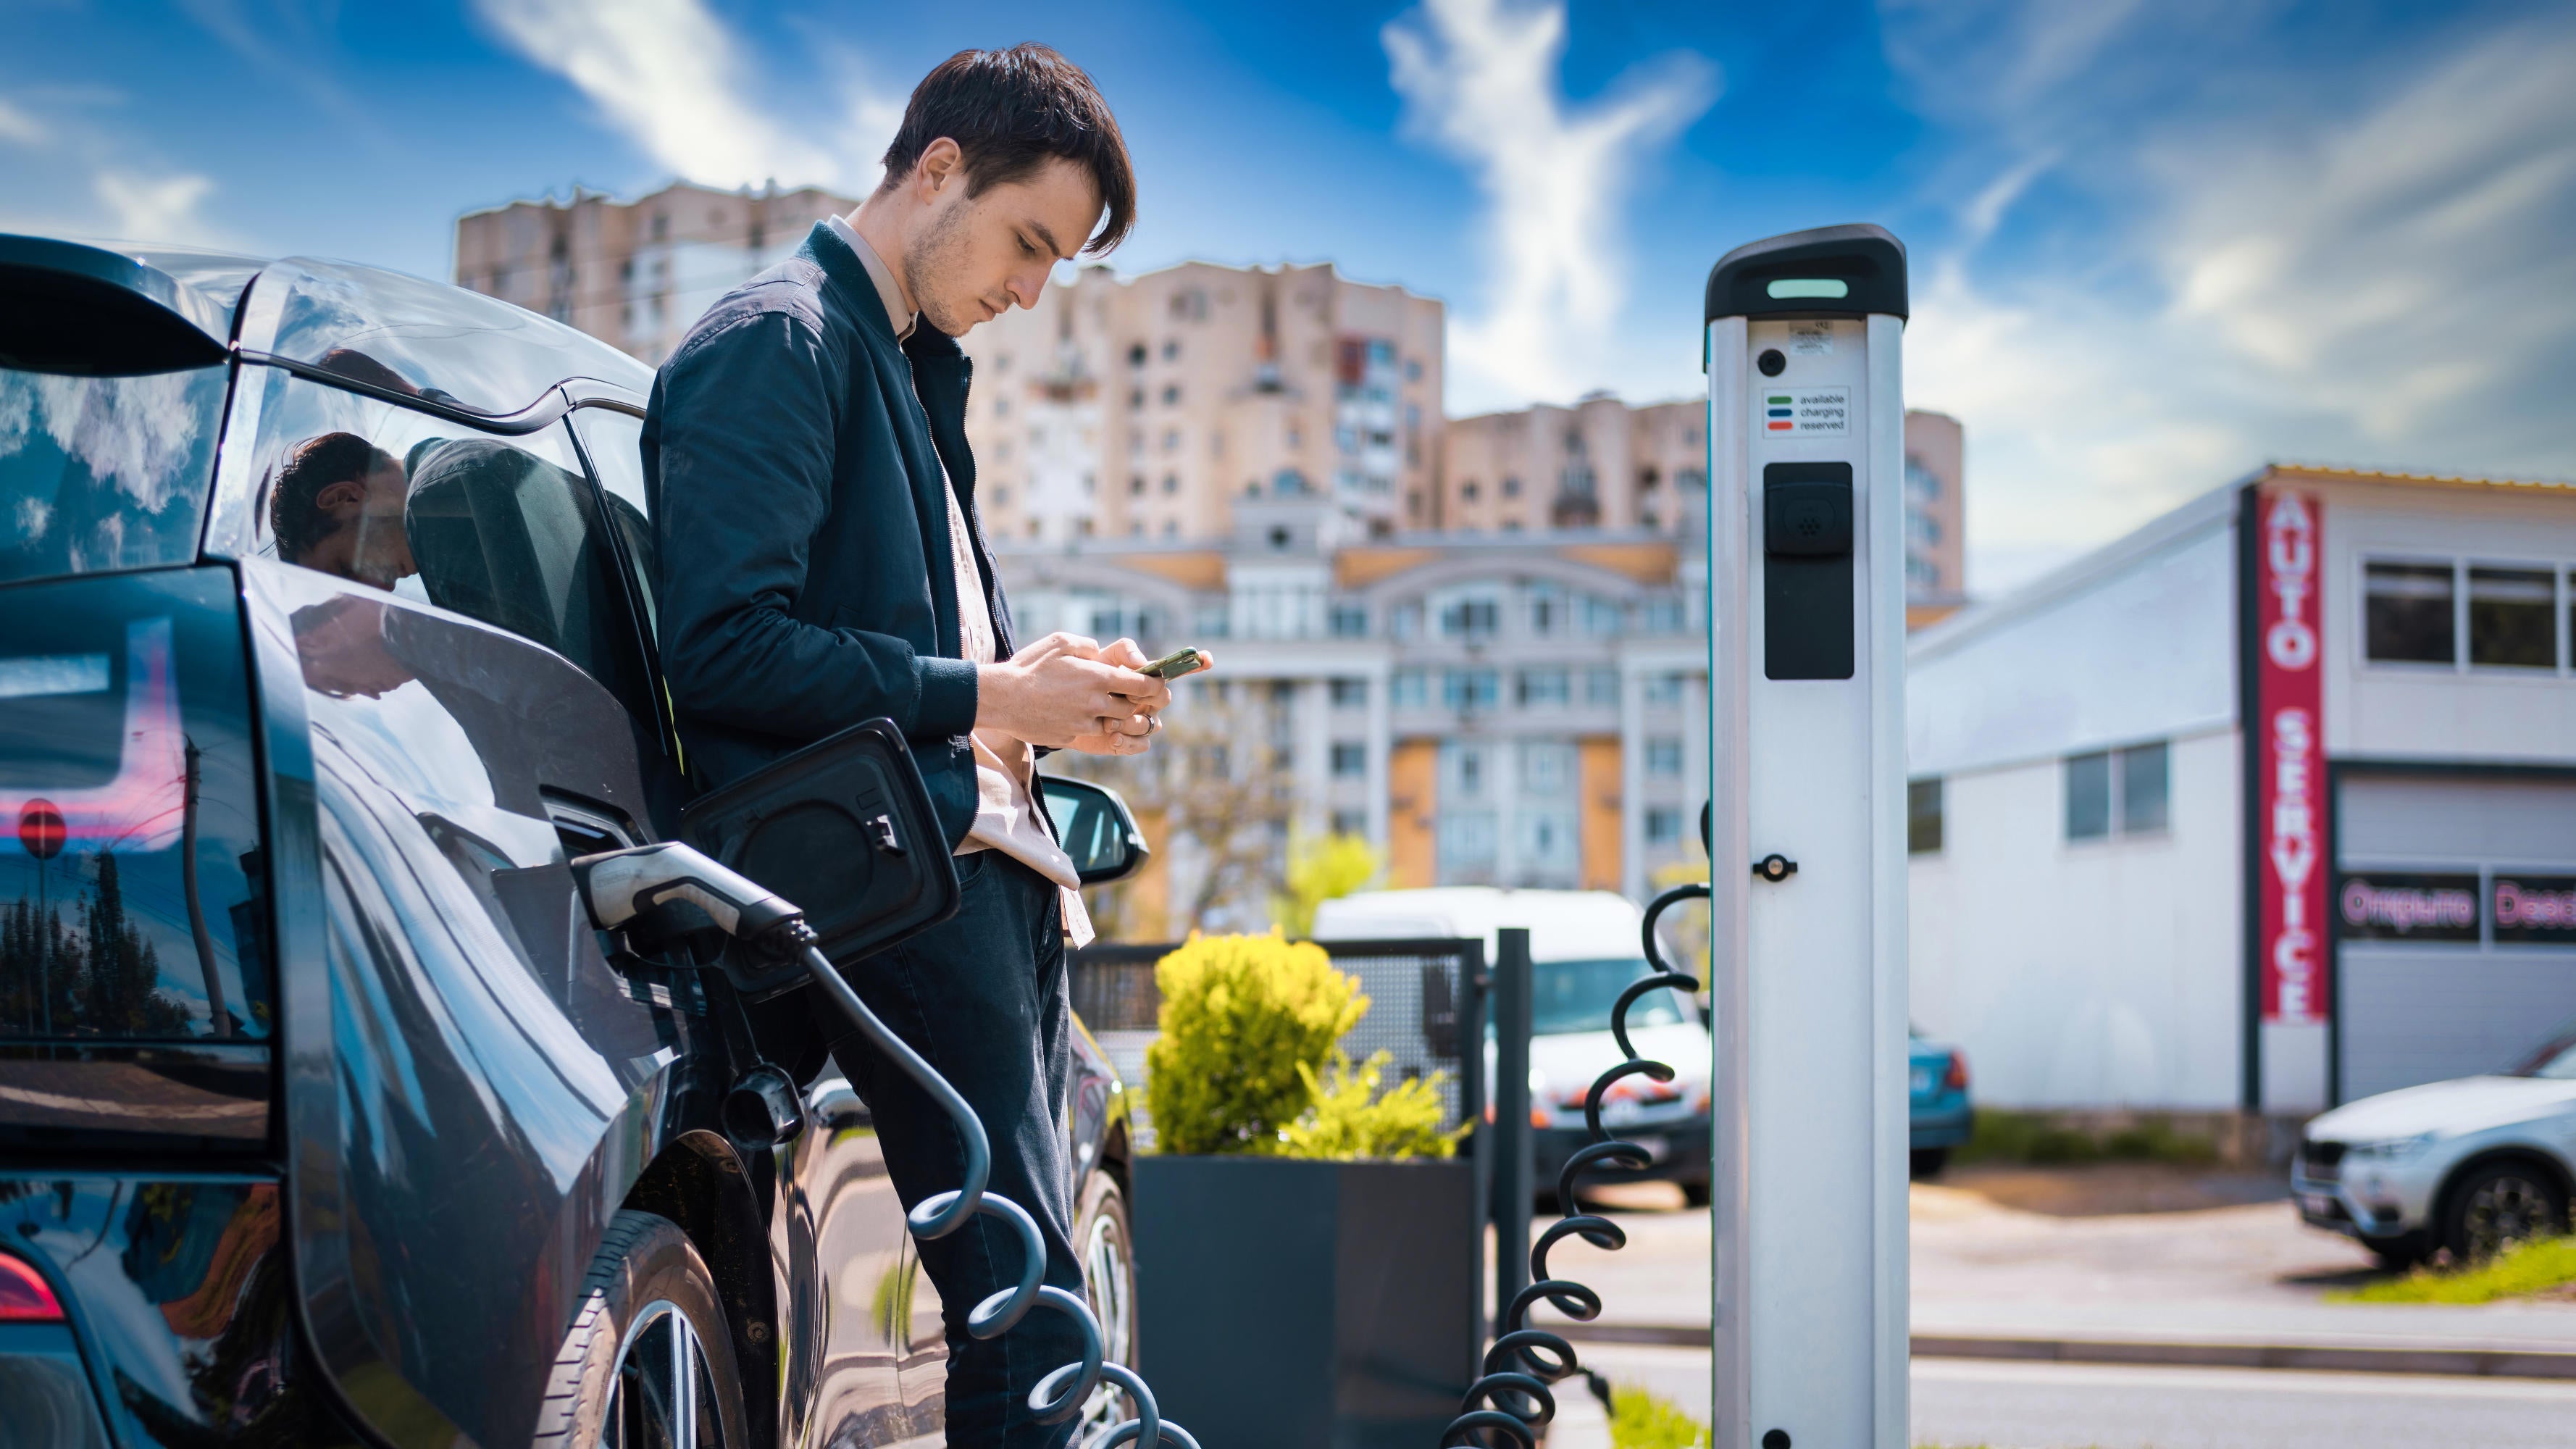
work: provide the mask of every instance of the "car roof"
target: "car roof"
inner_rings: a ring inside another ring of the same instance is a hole
[[[1490,887],[1441,887],[1364,893],[1323,902],[1318,909],[1312,934],[1317,940],[1417,937],[1481,937],[1490,959],[1498,947],[1497,930],[1511,925],[1530,929],[1533,961],[1577,960],[1633,957],[1640,954],[1642,911],[1625,897],[1610,891],[1513,890]]]
[[[380,267],[316,257],[263,258],[211,249],[0,234],[0,273],[31,272],[148,302],[156,318],[174,332],[193,330],[216,349],[231,347],[252,360],[275,361],[445,403],[472,414],[507,417],[535,405],[558,383],[583,379],[605,385],[592,391],[643,399],[653,374],[641,361],[560,321],[466,289]]]

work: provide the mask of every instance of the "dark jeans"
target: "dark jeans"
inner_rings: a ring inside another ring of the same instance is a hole
[[[956,860],[964,897],[955,917],[857,965],[847,975],[863,1001],[958,1089],[986,1128],[994,1158],[989,1186],[1033,1215],[1047,1250],[1046,1282],[1082,1296],[1081,1268],[1072,1246],[1074,1187],[1064,1134],[1070,1066],[1070,1017],[1056,886],[1009,856],[988,849]],[[1081,1358],[1081,1337],[1064,1316],[1039,1306],[999,1339],[975,1340],[964,1326],[968,1313],[989,1294],[1017,1283],[1026,1252],[1013,1227],[982,1213],[945,1238],[918,1244],[923,1264],[939,1293],[950,1354],[946,1398],[947,1443],[977,1449],[1055,1449],[1069,1441],[1074,1423],[1035,1424],[1027,1405],[1028,1393],[1047,1372]],[[905,1208],[962,1184],[964,1140],[939,1105],[853,1033],[833,1042],[834,1058],[871,1109],[890,1177]]]

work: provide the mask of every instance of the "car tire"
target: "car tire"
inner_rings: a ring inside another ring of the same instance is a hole
[[[2465,1264],[2485,1259],[2511,1245],[2564,1232],[2568,1202],[2551,1173],[2533,1163],[2508,1159],[2475,1168],[2456,1183],[2447,1195],[2441,1242],[2456,1262]]]
[[[1934,1148],[1914,1149],[1910,1150],[1910,1175],[1917,1179],[1928,1179],[1938,1177],[1946,1166],[1950,1149],[1939,1147]]]
[[[1104,1335],[1104,1360],[1135,1369],[1138,1363],[1136,1274],[1131,1217],[1121,1186],[1106,1171],[1091,1173],[1085,1185],[1077,1217],[1074,1244],[1083,1268],[1085,1297]],[[1074,1443],[1087,1443],[1105,1429],[1133,1415],[1133,1407],[1120,1392],[1103,1383],[1087,1401],[1078,1422]]]
[[[747,1411],[729,1326],[710,1272],[686,1235],[673,1221],[648,1213],[623,1209],[614,1216],[578,1293],[576,1313],[553,1362],[533,1439],[539,1449],[573,1449],[605,1443],[666,1445],[689,1449],[708,1442],[706,1416],[713,1414],[714,1441],[730,1449],[748,1445]]]
[[[2381,1240],[2365,1240],[2364,1244],[2381,1270],[2393,1273],[2405,1273],[2419,1267],[2433,1256],[2434,1245],[2423,1236],[2410,1234],[2405,1237]]]

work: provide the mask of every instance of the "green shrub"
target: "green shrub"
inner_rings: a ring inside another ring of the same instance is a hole
[[[2044,1166],[2082,1165],[2105,1161],[2160,1162],[2195,1165],[2215,1160],[2215,1148],[2207,1140],[2178,1133],[2167,1119],[2152,1116],[2098,1139],[2084,1131],[2054,1123],[2047,1115],[1981,1107],[1974,1117],[1970,1140],[1955,1153],[1960,1163],[1999,1163]]]
[[[1616,1387],[1611,1394],[1610,1437],[1613,1449],[1706,1449],[1710,1442],[1709,1429],[1668,1400],[1633,1386]]]
[[[1160,1151],[1173,1154],[1278,1153],[1282,1132],[1303,1117],[1315,1101],[1315,1073],[1326,1063],[1338,1038],[1355,1025],[1369,1006],[1355,979],[1334,969],[1325,950],[1309,942],[1291,942],[1276,934],[1193,937],[1158,963],[1155,976],[1162,995],[1158,1038],[1148,1047],[1146,1096]]]
[[[1381,1049],[1355,1071],[1346,1053],[1335,1050],[1329,1085],[1303,1062],[1297,1068],[1308,1089],[1311,1105],[1285,1132],[1279,1150],[1284,1157],[1341,1161],[1452,1156],[1471,1123],[1443,1132],[1445,1106],[1440,1092],[1445,1072],[1404,1081],[1381,1096],[1378,1089],[1391,1054]]]

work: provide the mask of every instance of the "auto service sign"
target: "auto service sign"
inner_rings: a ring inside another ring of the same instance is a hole
[[[2257,843],[2260,851],[2258,913],[2262,1019],[2268,1024],[2316,1024],[2327,1018],[2329,924],[2324,751],[2322,737],[2320,565],[2321,503],[2313,493],[2267,488],[2258,494],[2254,612]]]

